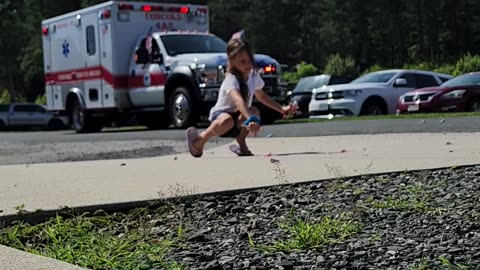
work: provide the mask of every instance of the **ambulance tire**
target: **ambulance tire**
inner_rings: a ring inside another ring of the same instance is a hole
[[[197,109],[195,104],[199,104],[195,100],[191,92],[186,88],[181,86],[176,88],[171,95],[169,100],[169,104],[168,108],[171,122],[176,128],[185,128],[196,125],[199,119],[199,113]]]
[[[0,131],[5,129],[5,124],[1,119],[0,122]]]
[[[101,124],[93,119],[90,114],[80,103],[76,98],[71,109],[71,116],[72,126],[74,130],[78,133],[84,133],[99,132],[103,128]]]

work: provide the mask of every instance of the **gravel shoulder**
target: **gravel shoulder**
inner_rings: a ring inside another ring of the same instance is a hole
[[[478,195],[480,188],[480,165],[467,167],[351,177],[303,184],[287,185],[259,189],[233,195],[199,196],[171,201],[149,209],[135,209],[126,214],[116,213],[108,217],[99,212],[102,222],[94,224],[96,233],[121,238],[138,231],[142,234],[142,243],[161,243],[175,237],[175,246],[166,255],[167,259],[185,267],[179,269],[480,269],[480,201]],[[29,228],[23,231],[30,235],[22,235],[23,248],[37,246],[36,251],[48,255],[48,242]],[[146,269],[158,269],[155,261],[139,260],[134,265],[146,265]],[[19,245],[17,240],[0,236],[0,244]],[[79,260],[73,262],[92,269],[91,260]],[[356,228],[348,232],[336,229],[345,227],[352,224]],[[118,256],[116,260],[127,259]],[[63,249],[69,252],[70,247]]]

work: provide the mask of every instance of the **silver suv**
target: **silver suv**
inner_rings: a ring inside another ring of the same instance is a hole
[[[311,101],[309,104],[309,111],[310,115],[346,116],[359,115],[370,115],[391,114],[396,112],[397,105],[399,97],[407,92],[420,88],[432,86],[437,86],[453,77],[451,75],[419,70],[411,70],[397,69],[369,73],[358,78],[347,84],[335,85],[317,89],[313,92]]]

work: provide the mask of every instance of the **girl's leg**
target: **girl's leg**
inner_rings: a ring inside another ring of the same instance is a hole
[[[196,140],[193,143],[193,147],[199,151],[202,151],[204,146],[209,139],[214,136],[219,136],[224,134],[230,130],[235,124],[233,118],[227,113],[222,113],[213,121],[207,129],[200,133]]]
[[[241,151],[244,152],[248,152],[250,151],[246,143],[246,137],[248,136],[249,132],[245,127],[240,128],[240,133],[237,137],[236,140],[239,145]],[[258,109],[255,107],[250,107],[249,109],[250,113],[260,117],[260,113]],[[240,115],[237,121],[237,126],[241,126],[242,124],[246,119],[241,115]]]

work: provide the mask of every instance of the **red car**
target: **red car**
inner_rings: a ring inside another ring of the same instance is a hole
[[[447,112],[452,111],[456,112],[465,111],[469,111],[480,112],[480,72],[475,72],[458,76],[445,82],[439,86],[418,89],[406,93],[400,97],[397,108],[400,113],[433,112]]]

